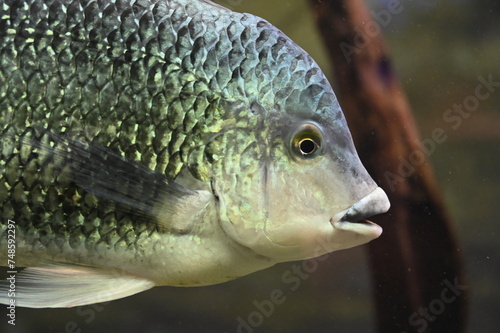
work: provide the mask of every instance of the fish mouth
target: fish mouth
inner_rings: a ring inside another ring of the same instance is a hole
[[[382,232],[382,228],[378,225],[366,219],[371,216],[380,214],[386,212],[390,207],[390,203],[386,194],[379,186],[372,192],[354,204],[348,209],[337,214],[330,220],[330,222],[334,228],[346,231],[351,231],[360,234],[369,236],[378,237]]]

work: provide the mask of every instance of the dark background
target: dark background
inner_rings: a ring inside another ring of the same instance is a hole
[[[429,155],[446,204],[452,215],[468,278],[469,308],[468,332],[495,332],[500,325],[497,303],[500,296],[499,218],[496,210],[500,203],[500,86],[496,88],[477,108],[454,129],[443,118],[446,111],[475,93],[480,76],[500,83],[500,3],[486,0],[437,0],[417,1],[401,0],[402,11],[380,24],[388,44],[397,73],[410,101],[423,139],[431,137],[433,129],[442,128],[448,138]],[[16,327],[8,325],[4,307],[0,312],[0,332],[239,332],[276,332],[374,332],[374,313],[371,301],[370,275],[366,255],[366,245],[358,248],[332,253],[323,262],[285,263],[225,284],[200,288],[157,288],[135,296],[105,304],[72,309],[49,309],[37,310],[17,308]],[[249,12],[264,17],[281,29],[313,56],[333,82],[332,71],[316,30],[307,1],[291,0],[221,0],[217,2],[238,11]],[[386,9],[389,1],[367,1],[374,14]],[[243,328],[241,321],[254,324]],[[296,267],[302,267],[298,275]]]

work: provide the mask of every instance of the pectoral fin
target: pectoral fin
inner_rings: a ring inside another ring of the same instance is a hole
[[[29,267],[14,276],[14,280],[6,280],[0,281],[0,303],[8,305],[12,298],[17,306],[35,308],[49,308],[72,307],[114,300],[132,295],[149,289],[155,286],[153,282],[144,278],[126,274],[120,271],[86,266],[58,264],[39,267]],[[9,296],[8,292],[12,281],[15,288],[14,295]]]
[[[46,160],[51,158],[57,169],[61,170],[61,178],[65,178],[98,197],[115,203],[118,209],[126,208],[127,213],[133,214],[148,222],[155,223],[165,229],[180,229],[185,232],[190,226],[189,221],[179,221],[178,214],[190,216],[199,212],[212,197],[212,193],[205,191],[192,191],[161,174],[152,170],[138,162],[131,160],[108,148],[95,143],[91,143],[65,136],[52,133],[42,129],[35,129],[49,136],[48,142],[34,139],[24,140],[23,145],[30,145],[38,154],[45,155]]]

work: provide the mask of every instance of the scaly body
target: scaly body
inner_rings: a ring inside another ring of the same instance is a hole
[[[0,132],[2,137],[0,168],[0,263],[6,262],[7,224],[8,219],[16,222],[16,264],[20,266],[81,265],[66,267],[64,272],[95,269],[98,275],[108,270],[118,275],[138,277],[148,282],[130,294],[157,285],[202,285],[225,281],[269,266],[280,261],[312,257],[344,246],[318,251],[312,248],[313,233],[301,244],[301,217],[284,229],[270,222],[294,220],[300,208],[327,221],[320,233],[331,232],[333,218],[378,188],[359,163],[340,108],[326,78],[311,58],[277,29],[258,17],[233,12],[208,1],[178,0],[67,1],[63,0],[4,1],[0,4]],[[318,170],[326,170],[325,176],[308,176],[313,188],[304,190],[303,176],[294,174],[293,153],[288,142],[300,126],[310,126],[323,143],[314,146],[312,139],[299,149],[308,169],[313,161],[300,149],[323,149],[321,155],[330,156]],[[377,207],[368,209],[371,214],[387,209],[386,198],[377,192]],[[278,200],[275,194],[286,192],[292,187],[295,194]],[[370,229],[368,239],[376,238],[378,231]],[[333,169],[326,164],[336,163]]]
[[[138,259],[143,265],[132,264],[140,271],[155,269],[158,262],[151,256],[155,245],[170,248],[173,253],[163,252],[164,262],[191,248],[184,261],[195,260],[196,246],[206,225],[200,226],[178,241],[176,236],[188,230],[159,230],[154,222],[114,209],[114,202],[101,199],[76,186],[70,179],[57,179],[63,166],[22,146],[34,136],[41,142],[53,142],[48,133],[36,133],[36,128],[48,129],[52,132],[106,147],[171,179],[175,179],[182,169],[186,168],[201,181],[206,182],[211,176],[207,147],[210,139],[238,117],[245,121],[245,115],[233,114],[232,110],[223,108],[242,100],[251,93],[242,80],[231,79],[244,59],[249,65],[258,62],[258,52],[265,48],[268,53],[277,36],[262,41],[262,47],[247,56],[239,39],[245,28],[242,15],[201,2],[185,1],[140,1],[104,2],[64,1],[14,1],[10,7],[4,2],[2,12],[0,87],[0,127],[3,141],[0,186],[2,233],[6,230],[7,218],[17,222],[18,265],[30,266],[42,259],[104,265],[114,262],[117,267],[126,268],[128,263]],[[250,47],[256,48],[255,43],[257,31],[250,33]],[[3,250],[8,237],[3,233],[0,242]],[[258,25],[257,18],[248,17],[249,24]],[[255,76],[255,67],[245,74]],[[182,283],[192,284],[185,276]],[[6,252],[1,250],[2,264]],[[203,20],[192,19],[203,14]],[[101,13],[110,12],[103,20]],[[215,221],[206,218],[207,224]]]

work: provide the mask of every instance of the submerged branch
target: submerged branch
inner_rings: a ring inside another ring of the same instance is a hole
[[[449,217],[444,206],[426,155],[426,147],[421,145],[419,135],[407,100],[394,75],[389,55],[382,39],[380,25],[370,14],[362,0],[309,0],[333,64],[339,97],[361,159],[372,176],[388,194],[392,207],[388,213],[372,219],[384,228],[381,238],[369,244],[369,255],[372,267],[378,331],[386,333],[417,332],[463,332],[465,328],[465,307],[466,299],[460,251],[454,236]],[[433,133],[433,140],[441,140],[442,133]]]

